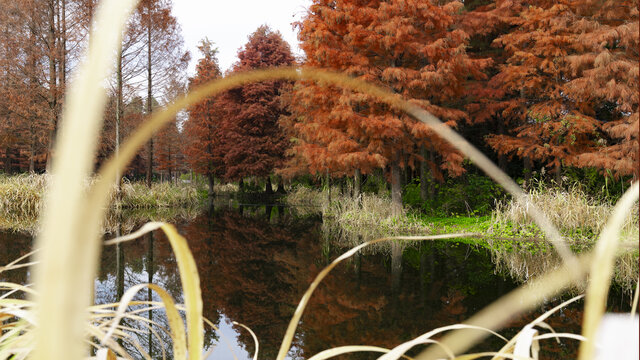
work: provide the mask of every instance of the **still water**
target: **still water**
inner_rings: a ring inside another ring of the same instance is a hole
[[[251,359],[256,349],[248,331],[230,322],[235,321],[251,328],[259,340],[259,359],[274,359],[287,326],[297,304],[316,274],[327,264],[347,249],[341,248],[338,241],[322,233],[322,219],[318,216],[293,216],[287,208],[266,206],[221,207],[203,212],[194,219],[176,224],[180,233],[187,238],[199,269],[205,316],[219,328],[219,333],[207,328],[205,342],[211,359]],[[489,252],[461,242],[423,242],[404,249],[400,268],[392,270],[392,259],[388,253],[360,254],[338,266],[315,291],[299,326],[289,358],[307,358],[328,348],[346,345],[372,345],[390,348],[436,328],[461,322],[518,285],[513,279],[496,272]],[[165,237],[160,231],[131,242],[104,248],[95,296],[96,303],[113,303],[127,289],[136,284],[153,282],[167,290],[179,304],[183,301],[175,258]],[[141,347],[155,358],[161,358],[163,349],[170,355],[170,347],[163,343],[169,337],[156,325],[151,332],[143,321],[127,321],[123,324],[137,331],[135,336]],[[31,243],[30,236],[0,232],[0,261],[5,264],[25,253]],[[555,314],[548,322],[558,332],[580,333],[581,302]],[[542,346],[541,358],[561,359],[574,358],[578,344],[573,340],[564,340],[560,345],[549,339]],[[515,320],[499,333],[508,338],[547,309],[560,303],[562,299],[555,299],[537,311]],[[1,273],[3,282],[29,283],[28,270]],[[472,351],[498,351],[504,343],[496,338],[490,338]],[[168,327],[162,309],[143,313],[139,315]],[[342,357],[353,359],[374,359],[376,355],[361,353]],[[136,299],[158,299],[145,289]],[[615,306],[628,311],[628,303]],[[135,349],[125,344],[130,353],[136,354]]]

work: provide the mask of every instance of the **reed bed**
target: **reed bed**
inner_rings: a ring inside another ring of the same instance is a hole
[[[184,207],[198,205],[202,199],[197,186],[185,183],[177,183],[167,182],[153,183],[149,189],[144,182],[135,182],[123,181],[121,189],[121,202],[116,201],[117,189],[115,185],[111,187],[108,195],[110,206],[119,206],[125,208],[145,208]],[[37,217],[42,211],[44,205],[45,195],[51,182],[51,176],[46,174],[22,174],[13,176],[0,175],[0,215],[12,214]],[[82,190],[86,191],[96,184],[97,179],[93,178],[85,179]],[[224,185],[218,189],[230,190],[234,186]]]
[[[566,188],[551,187],[541,184],[529,190],[526,202],[508,201],[499,201],[493,214],[494,229],[507,228],[514,234],[519,234],[529,237],[543,236],[542,232],[528,213],[529,207],[533,205],[543,209],[554,225],[558,228],[568,241],[578,246],[585,246],[590,247],[595,241],[598,234],[602,231],[613,208],[613,204],[605,200],[595,199],[582,191],[579,184],[574,184]],[[638,227],[638,207],[633,207],[626,217],[621,230],[623,240],[637,240],[639,236]]]

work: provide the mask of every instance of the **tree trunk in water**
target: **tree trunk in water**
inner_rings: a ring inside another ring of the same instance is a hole
[[[398,291],[400,286],[401,275],[402,271],[402,261],[403,245],[397,241],[392,241],[391,246],[391,262],[392,284],[392,291],[395,295]]]
[[[525,188],[529,188],[531,179],[532,173],[532,164],[531,160],[528,156],[524,156],[524,174]]]
[[[401,170],[397,163],[393,163],[391,166],[391,184],[392,206],[392,215],[397,216],[401,215],[403,211],[402,204],[401,174]]]
[[[153,252],[154,248],[154,243],[153,234],[151,231],[148,235],[148,244],[147,263],[148,281],[149,285],[153,283],[154,267],[154,256]],[[148,338],[149,344],[148,355],[149,353],[150,358],[153,358],[153,338],[151,330],[149,330]],[[147,300],[150,302],[153,300],[152,296],[152,292],[151,288],[148,288]],[[150,323],[153,323],[153,315],[152,310],[148,310],[148,318]]]
[[[267,176],[266,180],[265,191],[266,194],[273,194],[273,192],[271,180],[270,176]]]

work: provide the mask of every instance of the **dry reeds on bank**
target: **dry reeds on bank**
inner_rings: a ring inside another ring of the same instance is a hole
[[[603,229],[613,209],[613,204],[606,201],[593,198],[580,189],[579,184],[574,184],[566,188],[562,188],[541,184],[529,190],[527,202],[507,201],[498,202],[493,215],[495,224],[512,225],[514,231],[522,230],[535,223],[528,212],[529,207],[534,205],[545,210],[546,214],[554,225],[563,233],[570,242],[579,243],[593,243],[596,237]],[[620,235],[627,240],[638,240],[638,208],[634,206],[626,217]],[[542,233],[534,227],[538,234]]]

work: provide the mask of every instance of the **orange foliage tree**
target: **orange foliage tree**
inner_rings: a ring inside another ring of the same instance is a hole
[[[591,166],[613,170],[616,175],[637,174],[638,74],[638,17],[637,4],[608,1],[534,1],[505,20],[512,28],[494,40],[494,45],[503,47],[509,56],[489,82],[490,88],[496,89],[497,101],[502,106],[494,108],[503,121],[512,123],[511,134],[494,134],[488,138],[488,143],[499,152],[537,161],[553,169],[559,183],[562,165]],[[512,5],[513,1],[496,1],[496,9],[504,10],[506,2]]]
[[[456,14],[462,5],[457,0],[440,6],[428,1],[393,1],[315,0],[305,18],[299,25],[301,45],[307,56],[306,65],[337,70],[388,89],[439,117],[452,127],[467,116],[456,101],[464,92],[467,78],[483,78],[481,70],[489,62],[471,59],[465,52],[469,36],[463,30],[454,28]],[[296,143],[293,149],[294,158],[286,172],[307,171],[314,173],[331,172],[338,175],[351,175],[359,171],[367,173],[376,168],[391,168],[392,195],[396,210],[401,209],[400,172],[403,167],[414,167],[417,161],[424,160],[417,150],[422,147],[435,151],[442,157],[440,163],[431,163],[432,170],[444,169],[455,175],[462,173],[462,156],[446,143],[435,136],[429,128],[372,97],[336,88],[300,82],[292,95],[292,116],[282,121],[294,136]]]

